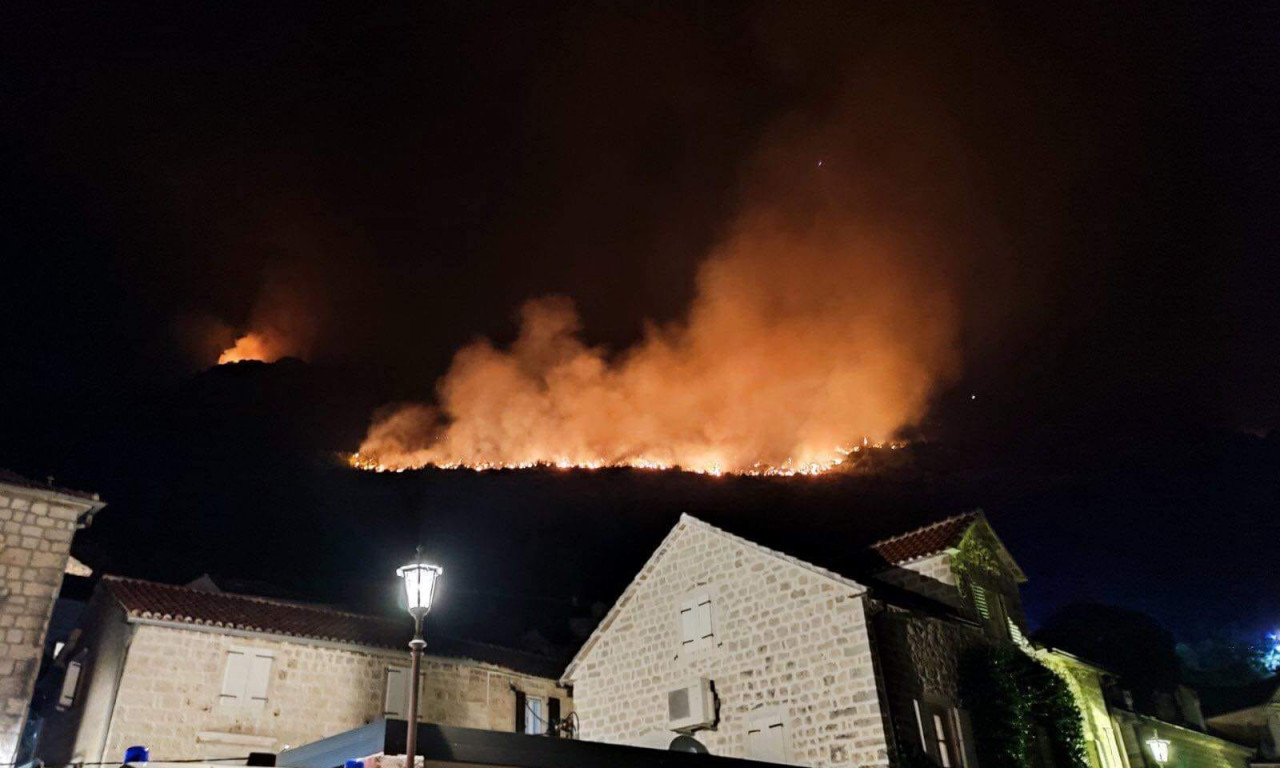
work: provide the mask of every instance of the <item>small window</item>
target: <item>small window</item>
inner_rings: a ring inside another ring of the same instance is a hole
[[[975,608],[978,614],[995,636],[1002,639],[1009,639],[1010,631],[1010,622],[1008,618],[1003,595],[977,584],[971,584],[971,590]]]
[[[759,761],[781,764],[787,764],[786,728],[780,717],[773,716],[754,720],[748,727],[746,748],[748,758]]]
[[[969,768],[969,749],[968,738],[965,733],[967,726],[967,717],[958,709],[921,701],[915,699],[914,704],[918,730],[922,749],[932,760],[942,768]]]
[[[228,650],[220,699],[222,704],[252,704],[260,706],[266,703],[274,652],[260,649],[248,648],[233,648]]]
[[[74,706],[77,696],[77,692],[82,670],[82,661],[78,659],[68,663],[59,697],[58,706],[65,709]]]
[[[714,633],[713,604],[710,595],[705,592],[687,597],[682,603],[679,618],[681,642],[683,647],[694,649],[713,645]]]
[[[525,729],[524,733],[531,735],[540,735],[546,732],[547,728],[545,709],[545,700],[538,698],[526,697]]]

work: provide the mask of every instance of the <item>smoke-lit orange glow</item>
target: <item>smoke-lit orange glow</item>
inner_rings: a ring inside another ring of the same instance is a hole
[[[233,345],[222,352],[218,360],[219,365],[249,361],[274,362],[287,354],[285,346],[261,333],[251,332],[237,339]]]
[[[676,468],[709,474],[811,475],[846,467],[873,445],[893,449],[904,429],[920,422],[936,387],[959,371],[955,254],[943,226],[944,194],[923,205],[917,190],[932,188],[927,152],[899,156],[890,173],[880,152],[886,133],[854,139],[865,126],[865,100],[851,100],[847,111],[803,131],[788,123],[761,145],[744,187],[739,214],[696,271],[695,294],[687,312],[679,321],[647,324],[640,339],[620,352],[587,343],[575,306],[564,297],[536,298],[522,306],[518,336],[506,347],[483,338],[460,349],[435,388],[435,402],[390,408],[374,420],[351,463],[359,468],[397,470],[430,466],[471,468],[570,467]],[[920,141],[919,131],[904,136],[903,141]]]
[[[215,329],[221,351],[217,361],[218,365],[248,361],[272,362],[288,357],[306,359],[309,355],[317,334],[316,303],[314,297],[301,286],[282,277],[273,277],[263,288],[254,308],[247,332],[239,333],[224,324]]]
[[[790,230],[766,219],[753,220],[699,270],[698,295],[686,322],[650,327],[640,343],[616,356],[582,342],[575,307],[561,297],[533,300],[523,308],[520,335],[507,350],[482,339],[460,350],[437,388],[439,406],[404,405],[375,420],[353,463],[360,468],[406,469],[427,466],[484,468],[617,466],[768,475],[818,474],[841,466],[861,443],[884,445],[923,414],[932,387],[954,364],[954,331],[951,302],[935,276],[915,266],[908,250],[845,227]]]

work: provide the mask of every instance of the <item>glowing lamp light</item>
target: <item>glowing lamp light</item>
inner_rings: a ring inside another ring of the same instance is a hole
[[[1157,731],[1152,737],[1145,741],[1150,750],[1155,761],[1162,766],[1169,761],[1171,741],[1160,738]]]
[[[436,584],[443,570],[440,566],[426,564],[419,561],[397,569],[397,575],[401,577],[404,584],[408,610],[412,614],[427,614],[431,608]]]

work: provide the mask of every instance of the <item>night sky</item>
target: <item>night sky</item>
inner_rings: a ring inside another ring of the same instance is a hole
[[[1229,623],[1243,633],[1280,624],[1280,340],[1280,268],[1275,260],[1280,96],[1277,11],[1199,3],[1082,3],[885,7],[880,4],[422,2],[391,7],[270,4],[6,5],[0,20],[0,256],[3,260],[0,467],[100,494],[110,504],[74,549],[101,570],[178,582],[208,571],[370,611],[393,608],[389,575],[420,539],[448,570],[438,620],[461,632],[507,641],[533,626],[554,637],[563,618],[615,597],[681,511],[830,564],[866,539],[971,508],[983,508],[1030,576],[1025,594],[1034,622],[1075,600],[1105,601],[1147,611],[1187,638]],[[858,183],[858,216],[924,238],[958,305],[958,369],[934,387],[926,414],[902,432],[912,445],[860,474],[788,479],[720,478],[636,471],[364,474],[335,458],[358,447],[376,410],[398,400],[428,401],[457,349],[479,336],[510,342],[522,301],[553,293],[576,301],[588,341],[623,350],[652,322],[681,320],[694,297],[696,271],[758,187],[757,165],[780,146],[804,174],[830,173]],[[247,330],[263,311],[286,311],[304,329],[303,360],[216,367],[219,333]]]

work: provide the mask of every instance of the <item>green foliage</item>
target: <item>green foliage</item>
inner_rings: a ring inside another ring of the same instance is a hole
[[[979,764],[986,768],[1035,768],[1036,738],[1046,738],[1055,768],[1089,768],[1080,710],[1066,682],[1054,672],[1013,645],[976,647],[966,654],[961,663],[961,694],[971,713]]]

